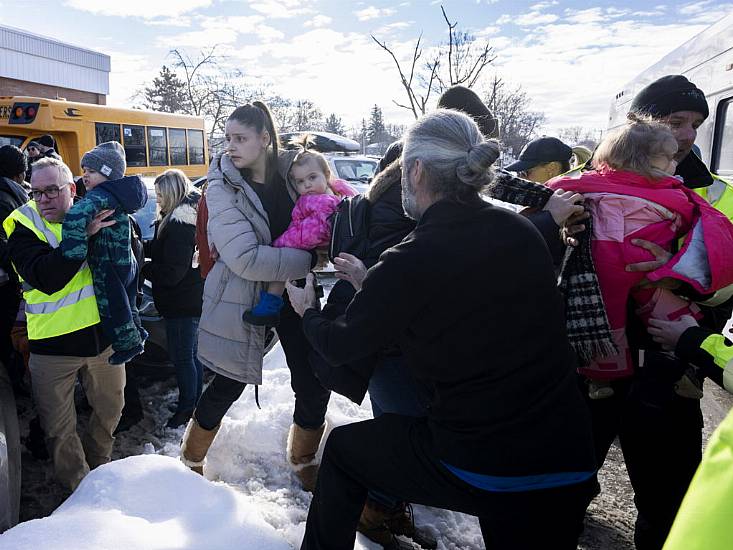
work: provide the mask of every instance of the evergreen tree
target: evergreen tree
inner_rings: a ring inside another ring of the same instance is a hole
[[[159,76],[154,79],[152,85],[144,89],[144,106],[151,110],[169,113],[174,113],[187,112],[187,101],[185,91],[185,86],[178,76],[164,65],[161,69]]]
[[[337,117],[336,114],[332,113],[326,118],[324,126],[324,131],[329,132],[336,134],[341,135],[345,132],[341,118]]]
[[[385,134],[385,128],[382,111],[376,104],[371,111],[370,120],[367,129],[367,136],[369,143],[376,143],[384,140]]]

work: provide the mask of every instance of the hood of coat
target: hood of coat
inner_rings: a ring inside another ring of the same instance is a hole
[[[201,196],[199,194],[191,193],[172,211],[169,221],[196,226],[198,200]]]
[[[145,185],[139,176],[127,176],[117,180],[105,181],[95,188],[105,192],[114,197],[120,207],[128,214],[132,214],[141,208],[146,204],[148,196]]]
[[[19,205],[28,202],[29,196],[24,188],[13,180],[5,177],[0,177],[0,191],[3,191],[13,197]]]
[[[391,163],[383,170],[378,173],[373,180],[366,194],[367,200],[373,204],[379,200],[393,185],[401,185],[401,176],[402,178],[401,164],[397,159]]]

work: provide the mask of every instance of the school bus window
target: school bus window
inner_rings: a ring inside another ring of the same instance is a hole
[[[122,144],[120,126],[119,124],[105,123],[95,123],[96,144],[98,145],[105,142],[112,141],[116,141]]]
[[[145,140],[145,132],[143,126],[139,126],[123,125],[124,146],[126,157],[127,165],[138,167],[147,165],[146,147]]]
[[[185,129],[174,129],[172,128],[168,130],[170,147],[171,162],[170,164],[174,166],[188,164],[187,155],[186,133]]]
[[[168,165],[168,157],[167,146],[166,129],[159,127],[148,127],[148,142],[150,166],[163,166]]]
[[[24,137],[20,136],[6,135],[0,135],[0,146],[11,145],[18,147],[23,143]]]
[[[194,130],[188,129],[188,148],[190,163],[192,165],[205,163],[203,131],[199,130]]]
[[[733,98],[720,103],[718,110],[717,123],[717,129],[715,136],[713,167],[713,172],[719,174],[728,176],[733,175]]]

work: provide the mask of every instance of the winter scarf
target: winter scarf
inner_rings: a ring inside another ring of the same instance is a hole
[[[587,364],[594,358],[610,356],[618,352],[611,335],[609,323],[602,298],[600,288],[591,253],[592,222],[590,218],[583,222],[587,229],[578,235],[578,247],[567,247],[561,266],[558,284],[565,298],[567,334],[571,345],[578,355],[583,365]],[[543,208],[554,192],[541,184],[518,178],[505,171],[498,171],[488,191],[490,197],[506,202],[528,207]]]

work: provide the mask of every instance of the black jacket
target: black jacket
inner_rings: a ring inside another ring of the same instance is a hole
[[[553,265],[545,242],[530,222],[518,215],[477,200],[469,205],[440,200],[426,211],[416,229],[403,242],[385,252],[367,276],[343,317],[331,322],[313,308],[304,314],[304,332],[316,350],[334,365],[346,364],[376,351],[398,338],[410,370],[432,393],[428,419],[435,455],[449,464],[477,473],[505,476],[594,470],[594,459],[589,415],[574,377],[575,366],[565,332],[562,299],[556,287]]]
[[[154,301],[157,309],[162,316],[167,318],[184,317],[201,317],[203,282],[198,267],[191,267],[195,249],[196,208],[199,194],[188,196],[174,211],[168,223],[161,230],[157,221],[155,238],[151,242],[146,244],[146,251],[151,260],[142,270],[141,277],[151,281]]]
[[[49,295],[62,289],[74,276],[84,261],[64,259],[60,248],[53,248],[47,243],[40,241],[32,231],[18,224],[8,240],[8,252],[17,271],[31,286]],[[30,352],[42,355],[57,355],[81,357],[92,357],[98,355],[110,345],[109,341],[103,336],[100,323],[59,337],[28,341]]]

